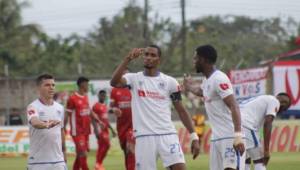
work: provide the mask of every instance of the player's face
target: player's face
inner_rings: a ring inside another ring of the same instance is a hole
[[[54,79],[47,79],[43,80],[41,84],[40,84],[38,88],[39,90],[40,95],[45,98],[49,99],[53,99],[53,97],[55,93],[55,83]]]
[[[155,68],[159,65],[160,61],[160,58],[158,54],[158,50],[155,48],[151,47],[147,47],[145,50],[144,55],[144,68],[149,69]]]
[[[197,55],[196,51],[194,54],[193,60],[193,64],[195,69],[197,73],[202,73],[203,71],[203,58]]]
[[[87,93],[89,88],[88,82],[83,82],[80,84],[80,88],[83,92]]]
[[[98,96],[98,98],[100,102],[104,102],[106,98],[106,93],[99,93]]]
[[[278,101],[279,99],[280,104],[279,113],[285,111],[289,108],[290,104],[290,99],[286,96],[282,95],[278,95],[280,96],[277,96]]]

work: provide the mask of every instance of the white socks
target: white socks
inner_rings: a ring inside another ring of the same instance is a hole
[[[254,164],[254,169],[257,170],[266,170],[266,167],[261,163],[256,163],[258,164]]]
[[[258,163],[254,164],[254,170],[266,170],[266,167],[261,163]],[[245,170],[251,170],[251,164],[245,164]]]
[[[245,170],[251,170],[250,167],[251,169],[251,164],[245,164]]]

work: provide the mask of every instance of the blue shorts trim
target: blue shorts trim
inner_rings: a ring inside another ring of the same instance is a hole
[[[64,162],[66,161],[59,161],[55,162],[40,162],[32,163],[28,163],[28,165],[32,165],[43,164],[55,164]]]
[[[177,133],[168,133],[166,134],[153,134],[141,135],[134,137],[137,138],[143,137],[154,136],[160,136],[173,135],[177,135]]]

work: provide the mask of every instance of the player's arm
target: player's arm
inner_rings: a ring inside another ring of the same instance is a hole
[[[127,85],[126,79],[122,77],[124,71],[127,67],[130,62],[131,61],[139,57],[143,51],[143,49],[139,48],[133,48],[129,53],[123,60],[121,63],[114,72],[112,76],[112,78],[110,82],[110,85],[114,87],[123,87]]]
[[[272,125],[274,118],[274,116],[272,115],[269,115],[265,116],[265,117],[263,129],[264,143],[264,165],[267,165],[270,158],[270,152],[269,148],[270,142],[271,137]]]
[[[232,116],[232,119],[234,127],[234,138],[235,136],[234,142],[234,146],[237,151],[242,155],[244,153],[245,149],[242,139],[241,126],[241,117],[240,110],[236,101],[233,94],[232,94],[222,99],[231,112]]]
[[[67,127],[69,117],[71,113],[69,110],[67,110],[65,111],[64,122],[64,130],[66,130],[66,125]]]
[[[42,121],[38,119],[39,118],[35,116],[31,118],[29,122],[34,128],[39,129],[48,129],[53,127],[61,123],[59,122],[61,121],[56,120]]]
[[[186,90],[192,93],[197,96],[201,97],[203,96],[203,92],[201,88],[200,89],[200,85],[199,87],[193,86],[194,81],[193,80],[191,77],[192,76],[186,76],[188,75],[184,74],[183,85],[185,90]]]
[[[65,137],[65,132],[64,128],[61,128],[61,132],[62,146],[62,151],[64,155],[64,159],[66,163],[67,161],[66,152]]]
[[[171,94],[171,96],[170,96],[174,106],[182,122],[189,132],[192,143],[191,150],[193,155],[193,159],[194,159],[199,155],[200,149],[199,143],[199,139],[196,133],[195,132],[191,117],[190,116],[184,107],[181,100],[181,92],[179,91]]]
[[[98,140],[99,138],[99,132],[100,134],[97,124],[98,123],[94,120],[96,119],[91,119],[92,127],[93,125],[95,135]]]

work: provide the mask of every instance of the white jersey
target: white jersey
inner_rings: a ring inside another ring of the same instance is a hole
[[[133,123],[134,133],[136,137],[143,136],[152,135],[156,135],[171,134],[176,133],[175,127],[171,119],[171,106],[172,102],[170,96],[172,93],[180,91],[180,87],[177,81],[173,78],[160,72],[156,77],[145,76],[143,72],[139,72],[137,73],[130,73],[123,75],[127,82],[127,84],[131,86],[132,102],[131,102],[133,117]]]
[[[28,165],[47,164],[54,164],[64,162],[64,158],[62,150],[61,130],[63,127],[64,113],[64,109],[62,105],[56,102],[54,102],[52,106],[45,105],[38,99],[33,102],[27,107],[27,116],[29,124],[29,129],[30,147],[28,161]],[[30,123],[30,121],[33,117],[37,117],[39,120],[44,121],[53,120],[57,120],[61,121],[61,124],[56,126],[49,129],[37,129],[33,127]]]
[[[209,120],[212,130],[212,135],[211,139],[216,140],[231,137],[233,137],[234,129],[231,112],[224,102],[223,99],[228,96],[233,94],[232,84],[226,74],[216,69],[209,78],[204,80],[201,86],[203,91],[203,95],[205,103],[205,107]]]
[[[260,96],[254,97],[249,99],[242,102],[241,102],[240,106],[242,121],[243,126],[250,129],[257,131],[258,130],[262,127],[264,120],[265,116],[269,115],[273,115],[275,118],[280,106],[280,104],[276,97],[269,95],[262,95]]]

